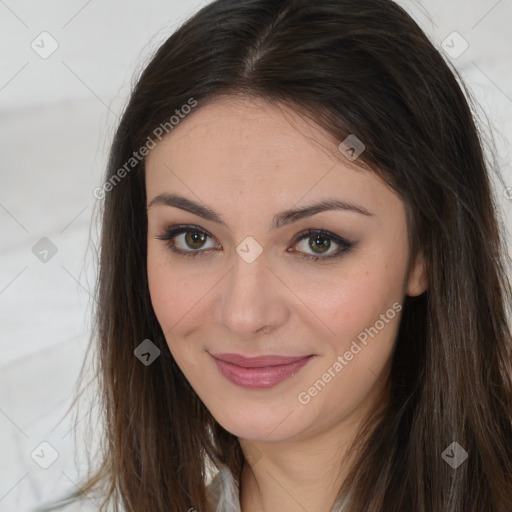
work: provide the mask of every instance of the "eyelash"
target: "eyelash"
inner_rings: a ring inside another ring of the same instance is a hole
[[[301,241],[312,237],[315,235],[319,235],[334,242],[340,247],[328,256],[323,256],[301,253],[303,258],[314,261],[324,261],[339,257],[343,254],[351,251],[355,244],[328,231],[320,229],[308,229],[297,234],[293,246]],[[201,249],[185,251],[177,248],[173,239],[178,235],[190,232],[195,232],[202,235],[204,234],[209,238],[213,238],[209,233],[197,226],[191,225],[179,225],[166,228],[163,234],[155,238],[159,240],[165,241],[170,250],[175,253],[185,257],[193,257],[204,256],[212,249]]]

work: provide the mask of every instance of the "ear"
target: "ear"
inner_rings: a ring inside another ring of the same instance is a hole
[[[410,265],[406,286],[406,295],[413,296],[421,295],[428,287],[428,277],[426,271],[426,267],[424,259],[422,255],[418,254],[411,266]]]

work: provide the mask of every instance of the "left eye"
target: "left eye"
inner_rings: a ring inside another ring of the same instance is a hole
[[[338,256],[342,253],[347,252],[353,247],[353,244],[342,238],[329,232],[322,230],[308,230],[298,235],[296,245],[305,256],[307,258],[316,260],[321,259],[327,259]],[[313,252],[308,252],[309,249]]]
[[[293,250],[288,252],[300,252],[304,258],[315,260],[326,260],[341,255],[341,253],[348,252],[354,245],[343,238],[323,230],[308,230],[300,233],[296,238],[292,247],[298,247],[300,250]],[[213,242],[212,238],[208,233],[196,226],[176,226],[168,228],[161,236],[155,237],[160,240],[166,241],[171,251],[184,256],[189,256],[193,257],[206,254],[211,250],[218,250],[223,247]]]

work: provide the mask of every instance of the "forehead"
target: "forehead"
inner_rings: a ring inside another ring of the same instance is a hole
[[[351,162],[337,149],[339,142],[314,123],[285,105],[270,104],[261,99],[241,97],[225,97],[200,107],[186,118],[148,153],[146,164],[146,182],[148,199],[162,192],[181,192],[189,195],[193,193],[206,202],[230,195],[233,201],[243,197],[243,205],[255,207],[263,202],[268,205],[270,196],[281,206],[338,195],[340,200],[357,198],[373,207],[385,206],[394,194],[375,173],[362,169]]]
[[[255,161],[268,162],[273,164],[297,159],[297,155],[306,156],[317,160],[320,152],[328,153],[327,146],[332,153],[333,143],[327,144],[328,135],[312,122],[305,119],[288,107],[280,104],[270,104],[259,98],[249,98],[236,96],[217,99],[195,110],[158,144],[148,157],[149,164],[156,158],[171,151],[188,152],[190,158],[202,158],[207,154],[215,155],[215,159],[212,163],[223,163],[235,157],[245,161]],[[250,172],[251,177],[256,173]]]

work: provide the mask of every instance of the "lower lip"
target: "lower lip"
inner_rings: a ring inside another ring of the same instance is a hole
[[[235,365],[216,358],[212,356],[221,374],[234,384],[242,387],[256,389],[270,388],[287,379],[296,373],[315,356],[309,356],[291,363],[287,364],[257,368],[247,368]]]

